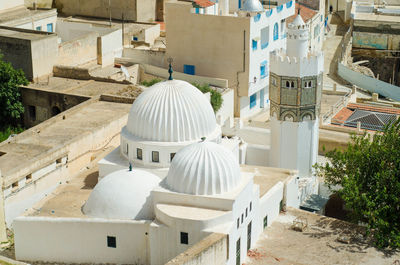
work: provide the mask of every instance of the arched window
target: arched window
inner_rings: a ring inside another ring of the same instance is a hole
[[[291,88],[294,88],[294,81],[292,81],[291,84]]]
[[[312,82],[310,80],[308,83],[308,87],[312,88],[310,87],[312,87]]]
[[[279,36],[278,23],[276,23],[274,24],[273,37],[274,41],[277,40],[278,40]]]
[[[286,81],[286,87],[289,88],[290,86],[290,82],[288,81]]]

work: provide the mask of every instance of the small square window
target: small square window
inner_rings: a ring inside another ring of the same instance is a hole
[[[157,151],[152,151],[152,162],[157,162],[158,164],[159,160],[159,152]]]
[[[170,161],[172,162],[173,159],[176,153],[170,153]]]
[[[188,233],[184,232],[181,232],[180,234],[180,238],[181,244],[186,244],[187,246],[188,242]]]
[[[26,183],[28,183],[32,181],[32,174],[30,174],[26,176]]]
[[[19,184],[18,181],[11,184],[13,185],[11,186],[13,190],[19,189],[18,188]]]
[[[248,215],[248,208],[246,208],[245,215],[246,218]]]
[[[36,29],[37,31],[41,31],[42,30],[42,26],[37,26]]]
[[[116,237],[112,236],[107,236],[107,246],[111,248],[116,248]]]
[[[133,35],[133,39],[132,37],[133,41],[138,41],[138,37],[134,36]]]
[[[142,160],[143,159],[142,156],[142,149],[138,148],[137,149],[137,158],[138,160]]]

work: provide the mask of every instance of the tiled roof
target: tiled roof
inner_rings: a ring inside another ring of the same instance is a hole
[[[377,106],[368,105],[364,104],[359,104],[351,103],[347,105],[347,108],[352,109],[357,109],[371,111],[385,113],[391,114],[395,114],[400,115],[400,109],[391,107]]]
[[[349,103],[346,107],[341,110],[332,118],[331,123],[334,125],[340,125],[348,127],[357,127],[357,123],[360,122],[362,129],[375,130],[382,130],[384,126],[396,120],[396,115],[400,115],[400,109],[389,107],[374,106],[370,105]]]
[[[311,19],[317,13],[316,11],[298,3],[296,3],[295,6],[295,15],[292,16],[287,18],[287,24],[291,23],[297,15],[298,13],[299,7],[300,9],[300,14],[304,22],[307,23],[307,21]]]
[[[204,8],[212,6],[216,3],[213,2],[208,0],[194,0],[195,5],[200,6],[198,7]]]
[[[332,123],[339,124],[343,124],[353,113],[353,111],[345,107],[346,108],[341,109],[332,119]]]

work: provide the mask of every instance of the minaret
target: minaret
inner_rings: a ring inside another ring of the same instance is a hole
[[[288,25],[287,45],[287,49],[286,53],[271,54],[270,67],[270,91],[269,96],[271,104],[270,110],[271,122],[271,157],[270,155],[271,166],[299,170],[299,177],[308,177],[312,176],[313,170],[313,166],[316,162],[318,151],[318,138],[320,106],[322,89],[323,67],[323,53],[311,54],[308,48],[309,27],[305,24],[300,15],[297,15],[293,22]]]

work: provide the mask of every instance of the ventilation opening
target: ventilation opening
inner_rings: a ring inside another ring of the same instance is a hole
[[[26,183],[28,183],[32,181],[32,174],[30,174],[26,176]]]
[[[28,106],[28,110],[29,116],[32,121],[36,121],[36,107],[34,106]]]
[[[19,185],[18,182],[19,181],[12,183],[11,187],[13,191],[17,190]]]
[[[61,114],[61,110],[56,106],[54,106],[54,108],[53,106],[51,110],[52,116],[55,116],[59,114],[60,112]]]

